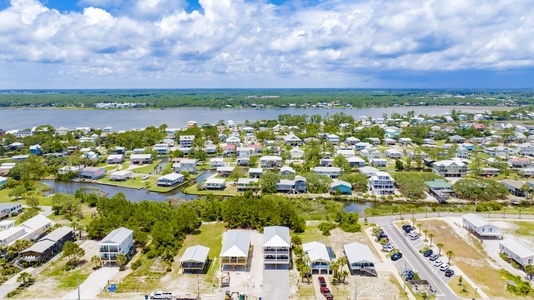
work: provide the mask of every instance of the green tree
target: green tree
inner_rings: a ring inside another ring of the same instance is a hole
[[[26,203],[30,208],[37,209],[39,205],[39,199],[38,197],[34,195],[31,195],[26,199]]]
[[[13,245],[13,247],[17,252],[18,256],[20,256],[20,252],[30,247],[33,243],[30,241],[23,239],[19,239],[18,241],[17,239]]]
[[[403,171],[404,169],[404,163],[399,159],[395,159],[395,169],[398,171]]]
[[[528,264],[524,266],[524,271],[527,273],[530,278],[531,280],[532,278],[532,273],[534,273],[534,265],[530,264]]]
[[[454,254],[453,250],[448,250],[446,253],[446,254],[448,258],[448,263],[446,264],[450,264],[450,262],[451,258]]]
[[[127,258],[124,254],[120,253],[121,254],[118,254],[116,258],[116,262],[119,266],[120,270],[124,270],[124,267],[127,262]]]
[[[18,282],[22,282],[22,285],[24,285],[30,281],[32,277],[33,276],[29,273],[27,272],[23,272],[21,273],[20,273],[18,278],[17,279]]]
[[[436,246],[437,246],[439,250],[439,254],[437,255],[441,256],[441,251],[444,245],[442,244],[444,243],[437,243]]]
[[[101,267],[102,265],[102,263],[100,257],[97,255],[95,255],[91,257],[91,262],[94,266],[94,269],[97,269]]]
[[[433,233],[429,233],[428,236],[430,240],[430,247],[432,247],[432,241],[434,237],[434,234]]]
[[[333,161],[333,165],[340,168],[346,173],[350,172],[351,170],[350,164],[346,158],[342,155],[340,154],[336,156]]]
[[[268,171],[261,175],[259,182],[262,193],[266,193],[267,194],[272,193],[276,193],[277,189],[276,185],[279,181],[280,180],[280,176],[278,173],[274,173],[274,172]]]
[[[62,258],[68,258],[68,264],[75,265],[79,259],[85,255],[85,250],[75,243],[70,241],[65,242],[63,249]]]

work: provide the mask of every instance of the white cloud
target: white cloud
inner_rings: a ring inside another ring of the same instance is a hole
[[[36,0],[11,0],[11,6],[0,12],[0,62],[12,64],[13,68],[44,63],[39,72],[46,72],[47,68],[66,83],[71,78],[94,76],[114,79],[123,78],[123,82],[157,78],[163,78],[211,82],[226,82],[228,78],[260,78],[277,82],[276,77],[292,78],[297,82],[304,82],[309,79],[319,83],[325,78],[335,78],[347,83],[351,77],[364,81],[370,70],[396,70],[413,71],[520,68],[533,66],[534,43],[530,42],[534,33],[534,22],[530,16],[534,11],[530,1],[451,0],[347,1],[336,0],[324,1],[315,6],[300,6],[296,9],[276,6],[261,0],[199,0],[204,11],[185,12],[186,2],[173,0],[80,0],[83,12],[61,12],[46,7]],[[10,81],[3,76],[0,85]]]

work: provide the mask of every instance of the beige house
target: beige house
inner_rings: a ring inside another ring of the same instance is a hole
[[[251,245],[251,233],[248,231],[235,230],[231,230],[226,232],[223,238],[223,243],[220,255],[221,265],[222,270],[226,265],[231,266],[234,271],[237,266],[243,266],[246,271],[248,267],[248,261],[252,246]]]

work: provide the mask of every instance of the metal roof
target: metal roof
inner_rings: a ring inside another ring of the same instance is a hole
[[[519,257],[523,259],[531,257],[534,257],[534,251],[529,247],[523,243],[517,240],[513,239],[505,239],[500,242],[501,245],[510,250]]]
[[[22,251],[21,253],[29,252],[31,251],[32,252],[43,253],[54,246],[55,244],[55,242],[48,240],[42,240],[44,241],[40,241],[34,244],[30,247]]]
[[[73,231],[73,229],[69,227],[64,226],[59,228],[58,228],[39,240],[40,241],[48,240],[51,241],[56,242],[58,241],[70,233],[74,232]]]
[[[251,239],[251,234],[249,231],[232,230],[225,232],[223,239],[223,243],[220,255],[222,257],[248,257],[249,248]]]
[[[264,228],[263,239],[263,247],[290,247],[291,243],[289,232],[289,228],[280,226],[270,226]]]
[[[45,216],[41,214],[39,214],[24,222],[19,226],[21,226],[25,227],[31,230],[35,230],[43,227],[49,224],[52,224],[52,221]]]
[[[464,222],[466,221],[470,223],[474,226],[478,228],[479,227],[490,225],[491,225],[491,223],[481,216],[477,214],[471,213],[467,214],[462,216]]]
[[[327,249],[326,245],[320,242],[310,242],[308,243],[302,244],[303,251],[307,254],[310,261],[312,263],[321,261],[322,262],[330,262],[330,256]]]
[[[204,263],[207,259],[210,248],[204,246],[198,245],[187,248],[186,250],[182,256],[180,260],[180,262],[199,262]]]
[[[350,264],[361,262],[363,261],[368,262],[376,263],[376,259],[367,245],[362,244],[356,242],[352,243],[343,245],[344,251],[346,256],[349,263]]]
[[[120,227],[110,232],[100,243],[101,244],[120,244],[126,239],[133,233],[133,230],[128,229],[124,227]]]

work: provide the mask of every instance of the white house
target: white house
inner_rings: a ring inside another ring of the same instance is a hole
[[[370,190],[376,195],[385,195],[394,194],[394,181],[390,174],[386,172],[379,171],[370,177]]]
[[[179,138],[179,147],[182,148],[191,148],[193,140],[194,140],[195,136],[193,135],[181,135]]]
[[[512,259],[518,263],[523,266],[530,264],[530,265],[534,264],[534,250],[530,247],[519,241],[514,239],[505,239],[499,242],[499,249],[501,253],[503,253],[508,257]]]
[[[291,241],[289,233],[289,228],[280,226],[269,226],[264,228],[263,239],[263,246],[264,264],[283,264],[287,265],[290,261]]]
[[[221,268],[223,268],[227,265],[231,266],[234,271],[236,266],[243,266],[246,271],[248,264],[248,260],[251,249],[251,234],[249,231],[235,230],[229,230],[224,234],[222,244],[222,248],[220,254],[220,260]]]
[[[4,220],[0,221],[0,232],[14,227],[15,221],[16,220]]]
[[[351,168],[357,167],[360,168],[365,166],[365,160],[359,157],[355,156],[347,159]]]
[[[370,160],[370,165],[374,167],[386,167],[387,165],[387,161],[386,159],[374,158]]]
[[[288,166],[283,166],[280,170],[280,175],[285,176],[289,175],[293,175],[297,173],[296,172],[292,167]]]
[[[182,159],[177,163],[173,164],[173,170],[178,173],[183,172],[187,172],[191,174],[193,174],[197,173],[196,164],[197,166],[197,161],[194,159]]]
[[[255,148],[251,147],[237,147],[236,149],[237,157],[243,158],[247,158],[252,156],[255,155]]]
[[[203,185],[206,189],[224,189],[225,187],[225,179],[223,178],[216,178],[210,177],[212,178],[208,178]]]
[[[32,218],[22,223],[18,226],[26,229],[26,235],[22,238],[32,241],[38,240],[41,236],[45,234],[47,229],[54,225],[55,223],[45,216],[40,213]]]
[[[374,256],[368,246],[360,243],[355,242],[353,243],[343,245],[344,253],[348,261],[348,263],[351,274],[355,274],[358,271],[361,275],[363,271],[364,272],[377,276],[375,269],[375,265],[377,262]]]
[[[401,158],[403,154],[399,150],[395,149],[389,149],[385,151],[386,156],[391,159],[400,158]]]
[[[341,169],[338,167],[316,167],[311,169],[313,171],[317,174],[320,175],[324,175],[334,179],[339,178],[337,177],[341,176]]]
[[[159,186],[171,187],[183,182],[184,180],[184,175],[176,173],[172,173],[162,176],[157,179],[156,184]]]
[[[289,135],[284,137],[284,140],[287,145],[297,146],[302,145],[302,140],[293,134],[289,134]]]
[[[282,164],[282,158],[278,156],[262,156],[260,159],[260,163],[262,168],[270,169],[277,168],[275,167],[280,168]]]
[[[124,170],[120,170],[122,171],[117,171],[110,174],[109,179],[113,181],[124,181],[130,179],[131,179],[134,177],[132,171]]]
[[[304,252],[308,258],[308,263],[312,269],[312,273],[323,274],[330,274],[330,267],[331,259],[329,253],[325,244],[320,242],[314,242],[316,241],[302,244],[302,248]]]
[[[344,157],[348,159],[348,158],[355,157],[355,151],[351,149],[337,149],[336,152],[336,156],[338,155],[342,155]]]
[[[100,253],[100,258],[104,263],[110,263],[115,262],[118,255],[123,253],[128,259],[135,252],[134,247],[133,230],[128,229],[124,227],[120,227],[112,231],[99,243]]]
[[[130,160],[132,164],[150,164],[152,161],[152,155],[150,154],[133,154],[130,156]]]
[[[192,271],[203,270],[207,265],[210,248],[199,245],[195,245],[197,246],[188,247],[180,259],[180,266],[183,271]]]
[[[259,181],[259,179],[255,178],[239,178],[236,184],[237,190],[240,191],[244,191],[250,189],[256,188],[258,187],[251,184],[253,183],[258,183]]]
[[[461,161],[453,160],[444,160],[433,163],[433,170],[435,174],[441,175],[445,177],[465,177],[467,173],[467,165]]]
[[[304,155],[304,151],[297,147],[294,147],[294,148],[290,150],[291,159],[294,160],[301,160]]]
[[[503,235],[499,231],[498,227],[491,223],[481,216],[473,213],[470,213],[462,216],[463,223],[463,227],[469,231],[481,237],[500,237]]]
[[[337,145],[340,141],[339,136],[338,136],[334,134],[329,134],[326,136],[326,140],[334,145]]]
[[[110,154],[107,158],[107,163],[110,164],[119,164],[123,162],[124,160],[124,155],[122,154]]]
[[[153,146],[153,150],[157,153],[161,155],[165,155],[169,153],[169,145],[165,143],[161,143],[163,144],[157,144]]]
[[[364,166],[359,168],[359,172],[363,174],[366,174],[368,178],[369,178],[378,172],[379,172],[379,170],[373,167],[366,167]]]
[[[240,138],[236,136],[232,136],[226,139],[226,143],[229,145],[239,145],[241,142]]]
[[[215,169],[219,167],[227,166],[226,165],[226,163],[225,163],[223,158],[217,157],[215,158],[211,158],[210,161],[210,168]]]

